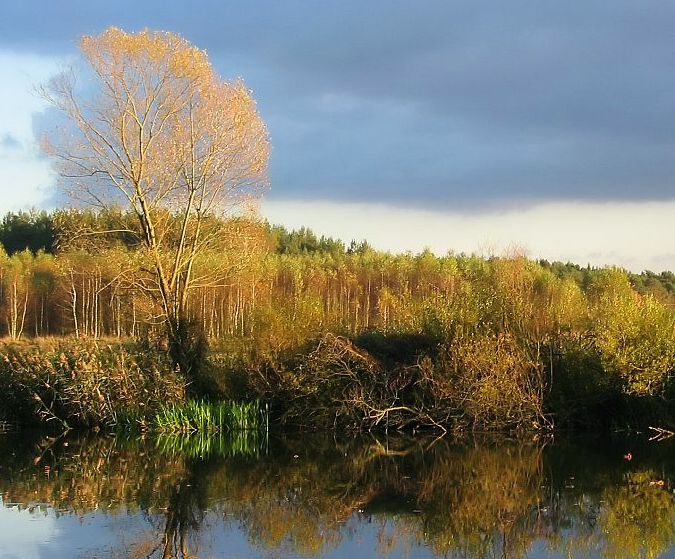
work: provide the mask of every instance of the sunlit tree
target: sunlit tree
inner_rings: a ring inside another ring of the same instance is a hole
[[[241,81],[224,81],[216,75],[205,53],[175,34],[145,30],[134,34],[111,27],[98,36],[84,36],[79,43],[89,79],[80,87],[73,72],[58,75],[43,90],[46,97],[65,117],[63,126],[45,142],[47,151],[55,157],[64,186],[75,199],[110,214],[120,207],[131,209],[138,221],[131,227],[126,223],[119,224],[124,233],[136,235],[151,265],[147,274],[137,275],[138,288],[156,300],[165,323],[175,363],[187,373],[191,368],[188,348],[192,335],[187,331],[186,308],[190,290],[206,278],[194,278],[194,264],[200,254],[216,248],[221,241],[219,228],[213,227],[210,218],[242,209],[267,186],[268,136],[250,92]],[[217,283],[218,277],[209,277],[209,284]]]

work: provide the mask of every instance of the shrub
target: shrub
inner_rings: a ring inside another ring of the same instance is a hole
[[[662,394],[668,389],[668,385],[675,368],[675,315],[651,297],[642,297],[633,293],[627,295],[619,294],[607,294],[601,297],[598,307],[598,318],[595,325],[595,335],[596,343],[604,367],[608,374],[616,375],[621,381],[625,392],[630,395],[645,396],[653,396]]]
[[[440,394],[446,394],[465,415],[467,420],[475,427],[508,428],[525,426],[539,428],[545,423],[544,410],[544,376],[541,362],[529,354],[509,333],[470,336],[458,339],[449,344],[439,364],[435,369],[435,383]]]

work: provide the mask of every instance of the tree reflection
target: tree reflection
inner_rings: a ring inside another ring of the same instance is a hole
[[[675,540],[675,525],[673,517],[674,498],[672,492],[653,470],[640,470],[626,474],[624,484],[608,487],[603,492],[602,500],[606,503],[598,515],[598,533],[606,534],[606,541],[597,542],[597,547],[601,548],[603,557],[610,559],[619,559],[631,557],[656,557],[668,550]]]
[[[112,556],[189,559],[204,553],[207,534],[214,526],[244,530],[253,549],[295,556],[320,556],[347,540],[372,534],[373,552],[381,556],[422,546],[443,557],[510,558],[525,557],[535,545],[569,556],[596,554],[604,558],[657,557],[675,544],[675,503],[671,483],[674,466],[657,446],[635,451],[641,458],[626,463],[619,448],[602,449],[592,446],[554,445],[488,440],[459,443],[443,439],[433,441],[401,438],[387,441],[373,438],[338,442],[325,438],[304,436],[272,442],[269,449],[200,458],[194,451],[182,456],[180,440],[154,447],[154,443],[100,438],[78,441],[43,442],[0,463],[0,489],[4,502],[18,502],[26,506],[39,502],[79,516],[96,508],[112,514],[129,511],[143,512],[147,528],[132,544],[122,546]]]
[[[188,549],[188,538],[190,533],[195,533],[199,531],[207,504],[199,490],[204,486],[198,482],[198,473],[200,469],[198,464],[193,464],[189,470],[189,474],[177,485],[169,500],[167,506],[165,526],[162,541],[162,559],[171,559],[175,558],[190,559],[198,556],[190,555]]]

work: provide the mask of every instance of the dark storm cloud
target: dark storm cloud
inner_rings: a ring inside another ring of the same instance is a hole
[[[502,204],[506,201],[565,199],[668,199],[674,197],[675,156],[675,4],[663,2],[594,1],[428,2],[401,1],[251,2],[164,2],[39,2],[28,0],[3,6],[0,21],[0,48],[49,54],[72,54],[77,35],[97,32],[112,24],[131,30],[146,27],[177,31],[207,51],[223,76],[242,75],[254,90],[272,137],[272,196],[380,201],[429,206]]]

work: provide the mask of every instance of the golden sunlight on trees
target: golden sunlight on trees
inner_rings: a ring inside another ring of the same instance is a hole
[[[225,280],[229,270],[216,267],[196,277],[195,262],[210,252],[219,251],[226,240],[212,217],[236,214],[267,189],[268,135],[250,92],[241,81],[224,81],[216,75],[204,52],[173,33],[146,30],[132,34],[112,27],[97,36],[84,36],[79,44],[88,70],[86,82],[79,84],[73,72],[61,74],[42,89],[45,96],[65,117],[63,126],[45,141],[46,151],[55,157],[63,185],[74,199],[113,216],[120,209],[130,209],[136,217],[135,223],[121,222],[115,231],[136,237],[149,266],[124,272],[131,284],[157,302],[159,318],[165,322],[174,360],[185,373],[191,369],[185,350],[193,335],[187,333],[186,307],[190,290],[200,286],[217,286]]]

